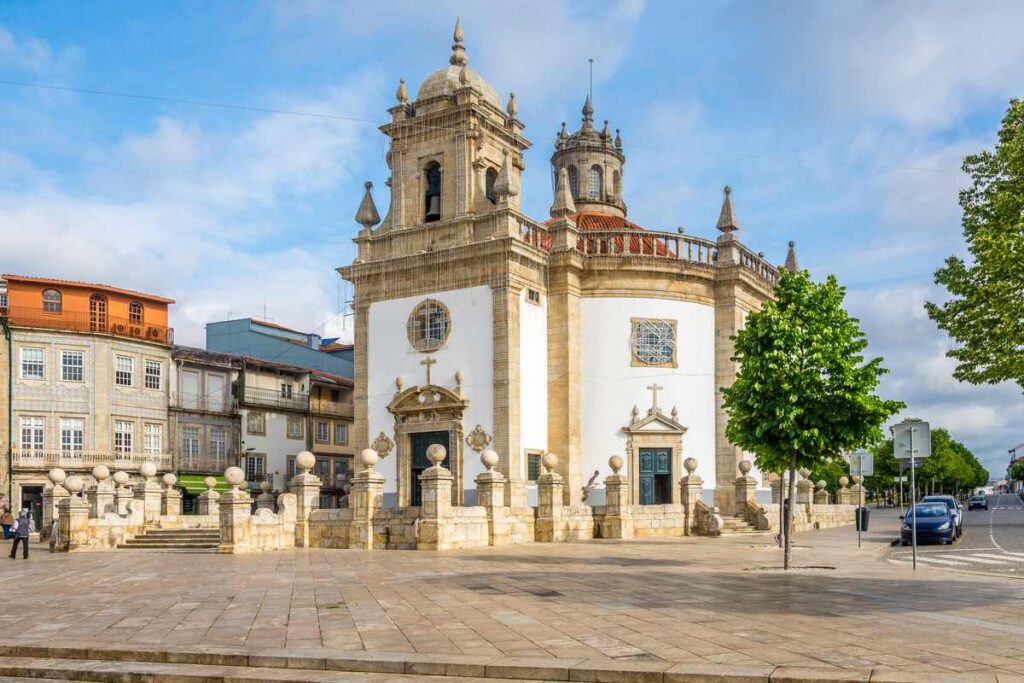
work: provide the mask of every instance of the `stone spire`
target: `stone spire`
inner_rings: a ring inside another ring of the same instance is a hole
[[[800,270],[798,259],[795,250],[795,242],[791,240],[788,243],[788,250],[784,265],[785,269],[791,272],[796,272]]]
[[[453,36],[454,42],[452,46],[452,53],[449,60],[452,65],[464,66],[468,65],[468,59],[463,44],[463,32],[461,26],[461,18],[457,18]]]
[[[602,139],[607,140],[611,139],[610,129],[608,120],[605,120],[603,130],[601,131],[601,135]]]
[[[725,185],[724,190],[724,197],[720,215],[717,225],[717,228],[724,233],[729,233],[739,229],[735,216],[731,200],[731,187]]]
[[[594,110],[592,106],[590,95],[588,94],[582,109],[583,119],[583,128],[586,129],[592,128],[593,116]]]
[[[558,218],[570,216],[576,213],[576,207],[569,186],[569,180],[567,168],[561,168],[558,174],[554,200],[550,210],[550,214],[552,218]]]
[[[614,144],[617,149],[622,149],[622,142],[620,133],[620,129],[616,129],[616,133],[614,141]]]
[[[371,191],[373,182],[367,181],[364,184],[365,191],[356,213],[355,218],[356,222],[363,226],[364,231],[370,231],[374,225],[378,224],[381,220],[373,199]]]
[[[399,103],[404,104],[408,101],[408,93],[404,79],[400,79],[398,87],[396,91],[396,98]]]
[[[499,204],[507,204],[510,198],[518,194],[518,189],[512,174],[510,156],[506,151],[503,161],[501,169],[495,181],[493,189]]]
[[[510,92],[506,108],[506,110],[510,118],[514,120],[516,117],[518,110],[515,95],[514,93]]]
[[[569,138],[569,134],[567,128],[566,122],[563,121],[561,125],[561,129],[558,135],[559,139],[563,140],[567,140]]]

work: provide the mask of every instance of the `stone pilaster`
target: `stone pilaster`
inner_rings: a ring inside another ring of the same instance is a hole
[[[125,483],[117,486],[115,493],[115,501],[117,514],[124,515],[128,513],[128,502],[133,499],[133,491]]]
[[[53,520],[58,517],[58,511],[60,502],[68,498],[70,494],[66,488],[60,483],[55,484],[51,483],[44,487],[43,494],[43,504],[42,527],[39,531],[41,540],[45,540],[49,538]]]
[[[110,481],[104,480],[100,480],[92,487],[87,491],[87,497],[90,507],[90,516],[94,518],[101,518],[104,514],[109,513],[116,512],[115,493],[114,485]]]
[[[739,516],[745,515],[748,509],[748,505],[757,505],[756,497],[757,483],[755,478],[748,475],[751,469],[751,462],[744,460],[739,463],[740,476],[734,480],[734,490],[736,514]]]
[[[505,505],[505,500],[507,489],[507,482],[501,473],[492,468],[476,477],[477,494],[477,504],[486,509],[488,522],[488,545],[505,545],[511,543],[511,528],[507,513],[508,509]]]
[[[538,477],[537,484],[538,499],[537,514],[535,525],[535,534],[537,542],[557,542],[565,540],[561,522],[563,509],[565,480],[559,472],[550,470]],[[551,457],[550,453],[544,457]]]
[[[422,493],[421,514],[418,531],[417,549],[442,550],[447,548],[448,543],[446,523],[451,513],[451,492],[453,477],[449,470],[437,464],[423,472],[419,477]]]
[[[201,515],[219,515],[219,500],[221,496],[218,492],[212,489],[208,489],[198,496],[198,513]]]
[[[814,500],[813,493],[814,487],[813,482],[805,478],[801,478],[797,483],[796,503],[806,508],[809,517],[812,512]]]
[[[718,240],[718,270],[716,274],[715,297],[715,448],[715,505],[728,514],[735,514],[736,509],[733,479],[738,464],[743,458],[742,450],[730,443],[726,435],[728,416],[724,408],[724,397],[720,388],[732,386],[737,374],[736,364],[732,359],[734,352],[734,343],[732,339],[744,325],[745,312],[740,300],[740,269],[736,262],[736,241],[732,233],[723,233]]]
[[[88,547],[89,535],[89,518],[90,506],[88,500],[78,495],[70,495],[60,499],[58,513],[59,518],[58,537],[54,549],[60,551],[69,551]]]
[[[252,502],[249,493],[233,488],[221,495],[219,502],[220,536],[219,552],[229,554],[243,551],[251,535],[250,523]]]
[[[182,513],[182,497],[181,493],[175,486],[177,482],[177,477],[172,473],[166,473],[163,477],[163,488],[161,492],[161,499],[160,512],[161,516],[180,516]]]
[[[372,467],[376,462],[377,453],[365,448],[361,457],[363,469],[354,475],[349,498],[349,506],[352,511],[353,520],[349,530],[349,538],[348,547],[352,549],[364,549],[369,550],[375,548],[374,517],[376,512],[382,504],[385,477]],[[367,456],[367,449],[374,455]],[[367,457],[372,460],[372,464],[368,464]]]
[[[289,485],[290,492],[296,496],[296,510],[295,543],[296,547],[309,547],[309,524],[312,511],[319,508],[319,500],[322,484],[319,478],[310,472],[315,462],[315,456],[307,450],[296,456],[295,463],[301,472],[293,477]]]
[[[614,473],[605,478],[606,503],[605,503],[606,513],[601,525],[601,538],[620,539],[628,539],[634,537],[634,526],[629,503],[630,492],[629,481],[626,475],[618,473],[617,468],[613,468]]]
[[[685,531],[686,535],[696,535],[696,506],[698,502],[702,500],[703,483],[703,479],[688,468],[689,474],[681,479],[680,484],[681,501],[684,508],[685,522]]]
[[[492,285],[493,345],[493,447],[496,452],[504,454],[496,468],[504,477],[506,484],[504,504],[517,507],[526,505],[526,488],[523,479],[524,466],[520,430],[520,403],[521,397],[520,376],[520,297],[521,287],[510,284],[508,275],[503,275],[501,284]]]
[[[147,525],[158,522],[161,514],[161,510],[163,493],[160,486],[153,477],[145,477],[143,480],[137,483],[134,489],[133,494],[134,499],[143,503],[144,520]]]

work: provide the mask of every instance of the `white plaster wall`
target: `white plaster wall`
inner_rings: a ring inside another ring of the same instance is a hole
[[[689,429],[683,437],[683,458],[694,457],[698,462],[697,472],[703,479],[706,487],[715,487],[715,462],[714,309],[710,306],[687,302],[658,299],[594,297],[581,300],[582,362],[582,438],[585,480],[596,470],[601,471],[600,482],[610,471],[607,461],[612,454],[625,455],[626,435],[620,430],[629,423],[634,404],[643,416],[651,406],[652,392],[645,388],[654,382],[666,388],[658,393],[658,403],[667,416],[675,405],[679,412],[678,421]],[[677,321],[677,368],[632,367],[630,342],[631,318],[658,318]],[[673,471],[673,479],[677,481],[683,473]]]
[[[248,422],[247,416],[251,409],[240,409],[242,432],[241,456],[247,455],[246,450],[252,448],[252,452],[266,455],[266,472],[274,475],[274,484],[279,490],[287,480],[287,464],[288,456],[293,456],[306,449],[306,438],[293,439],[287,438],[287,423],[289,415],[298,416],[302,419],[304,430],[308,428],[307,420],[298,413],[280,413],[267,410],[255,410],[263,413],[265,421],[265,435],[250,434],[247,429]]]
[[[386,407],[395,396],[395,378],[401,375],[407,387],[425,384],[425,368],[420,363],[429,356],[437,361],[431,368],[432,383],[452,389],[456,386],[454,376],[457,370],[463,373],[463,394],[470,402],[463,419],[464,432],[469,433],[478,423],[493,436],[493,310],[491,289],[487,285],[374,303],[370,307],[368,317],[368,435],[371,442],[382,430],[395,441],[394,420]],[[408,316],[418,303],[429,297],[440,301],[450,310],[451,330],[446,346],[431,354],[416,352],[407,340],[406,327]],[[393,505],[397,486],[396,455],[394,450],[376,466],[385,477],[385,504]],[[475,477],[484,471],[475,452],[464,445],[463,489],[475,490]]]
[[[540,305],[527,301],[527,290],[521,292],[520,311],[520,441],[523,452],[530,450],[547,451],[548,402],[547,345],[547,295],[542,295]],[[521,477],[525,479],[527,475],[526,458],[523,454]]]

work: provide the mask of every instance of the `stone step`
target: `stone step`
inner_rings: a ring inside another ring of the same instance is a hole
[[[143,542],[130,540],[123,543],[119,544],[118,548],[135,549],[164,548],[214,548],[218,547],[219,543],[180,541],[159,541]]]
[[[147,536],[169,536],[192,535],[219,535],[220,531],[219,528],[212,528],[210,529],[150,529],[145,532]]]

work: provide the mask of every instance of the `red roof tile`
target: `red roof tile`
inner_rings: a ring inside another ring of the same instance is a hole
[[[104,284],[70,280],[17,275],[11,274],[4,274],[0,277],[9,282],[20,282],[60,286],[72,286],[104,290],[108,292],[122,294],[154,302],[169,304],[174,304],[175,300],[159,296]]]

